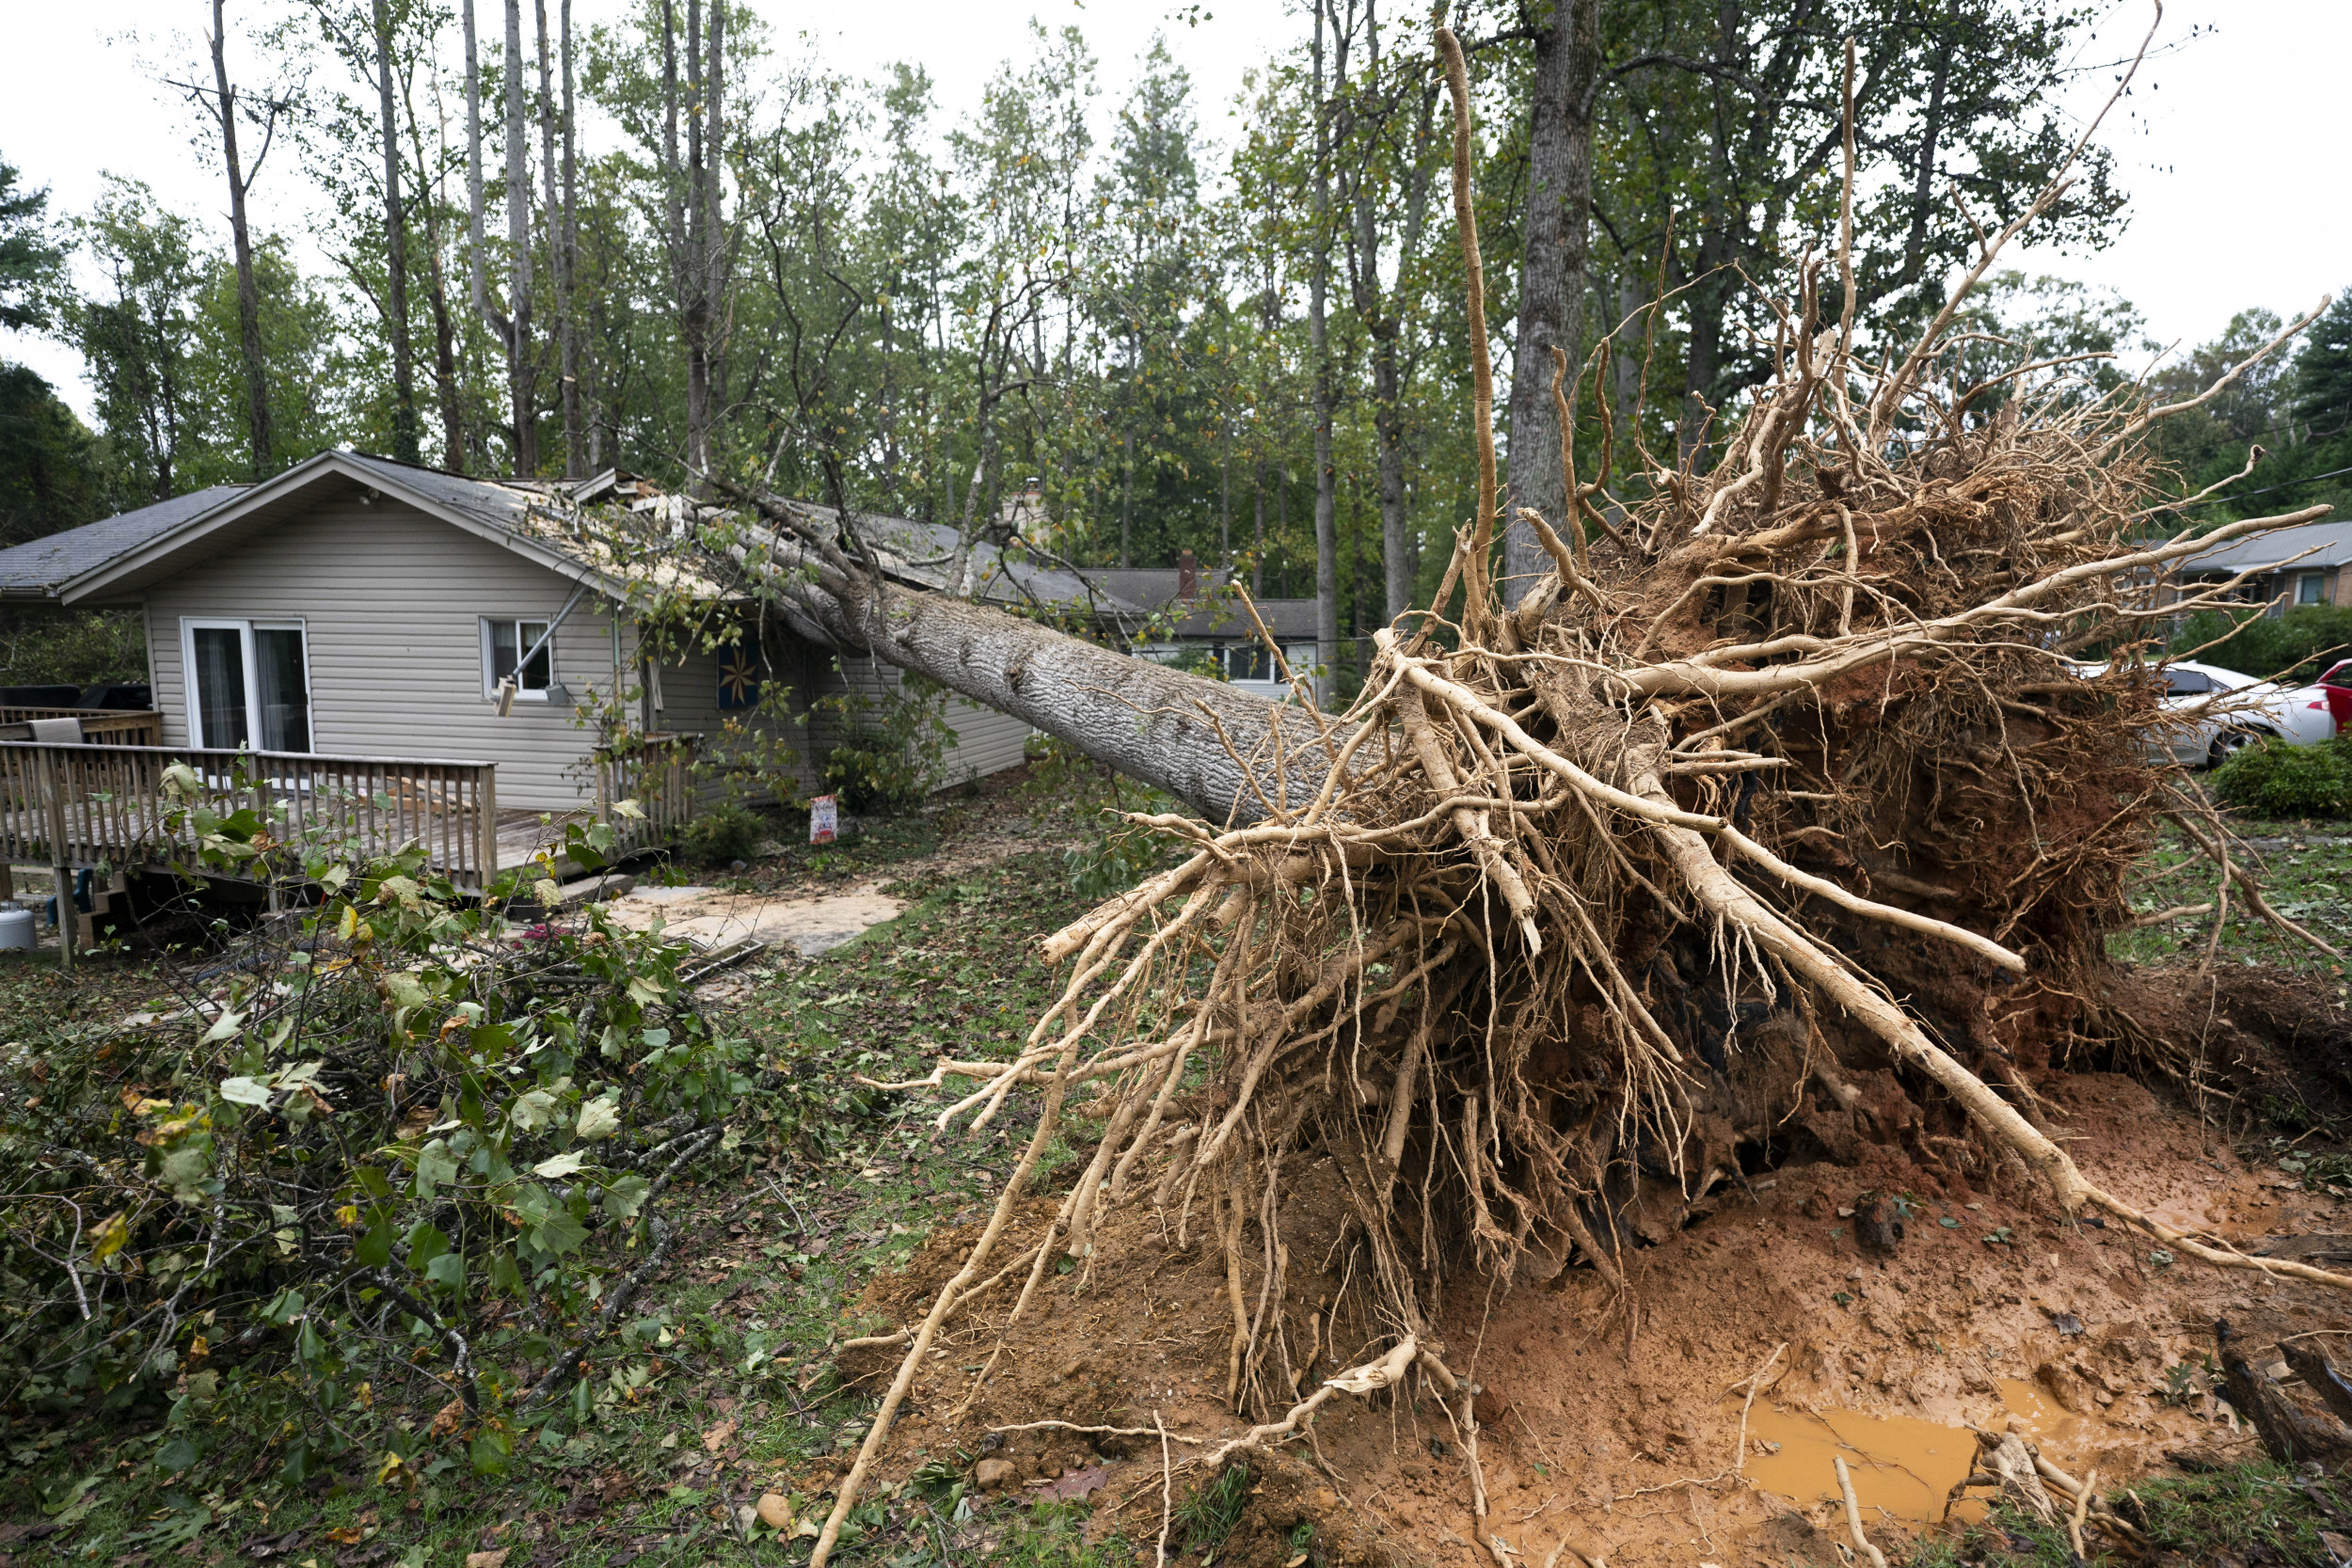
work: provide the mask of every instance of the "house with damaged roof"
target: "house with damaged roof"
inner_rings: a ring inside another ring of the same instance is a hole
[[[0,600],[135,608],[144,619],[151,711],[135,715],[0,709],[17,737],[0,739],[0,790],[19,806],[0,820],[0,852],[22,863],[135,864],[162,855],[153,809],[115,809],[175,757],[222,779],[249,752],[278,810],[296,819],[324,800],[360,800],[383,818],[366,836],[390,844],[418,836],[442,868],[468,883],[526,860],[546,833],[541,816],[613,818],[615,800],[636,799],[650,817],[615,823],[646,838],[669,833],[721,790],[711,753],[763,730],[797,753],[793,787],[821,789],[822,760],[856,721],[819,705],[824,698],[895,694],[898,672],[866,657],[836,657],[822,631],[703,573],[701,551],[658,549],[626,565],[586,518],[602,511],[683,531],[708,511],[614,472],[581,482],[485,480],[334,450],[258,485],[218,486],[0,552]],[[982,543],[960,553],[953,530],[884,517],[860,517],[858,537],[895,581],[939,589],[951,558],[973,597],[1087,616],[1129,609],[1081,580]],[[1026,724],[951,698],[948,778],[987,775],[1022,761]],[[723,634],[658,657],[644,624],[650,597],[696,605]],[[97,767],[91,755],[64,751],[88,739],[109,741],[115,802],[55,800],[59,832],[47,829],[56,770]],[[762,705],[776,682],[787,698]]]

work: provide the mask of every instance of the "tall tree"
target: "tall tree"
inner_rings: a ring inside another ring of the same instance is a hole
[[[138,503],[165,500],[188,488],[180,472],[191,448],[201,440],[204,407],[193,389],[191,363],[199,334],[198,306],[206,268],[197,232],[187,220],[162,209],[145,184],[110,176],[94,210],[74,221],[81,246],[107,285],[106,293],[68,300],[65,331],[84,357],[99,420]]]
[[[247,221],[247,199],[270,149],[278,120],[291,104],[282,95],[265,94],[262,100],[262,141],[248,168],[242,161],[237,133],[241,99],[226,67],[225,0],[213,0],[212,28],[209,40],[214,80],[210,88],[183,84],[192,99],[204,106],[218,131],[230,195],[230,217],[237,286],[237,309],[246,395],[250,478],[257,482],[269,475],[272,452],[271,410],[260,319],[261,308],[255,281],[253,247]]]
[[[387,0],[372,0],[374,55],[380,110],[388,309],[394,379],[393,456],[411,464],[420,460],[420,423],[416,404],[407,291],[407,238],[401,189],[402,162],[394,81],[393,15]]]
[[[662,170],[667,223],[666,239],[686,365],[686,463],[698,494],[707,495],[719,395],[719,304],[725,291],[727,246],[723,222],[723,168],[726,129],[723,111],[725,0],[710,0],[706,57],[704,0],[686,0],[685,80],[681,95],[675,0],[660,0],[663,120]],[[686,121],[681,157],[679,119]]]
[[[1559,421],[1549,388],[1555,348],[1574,366],[1581,359],[1593,176],[1593,119],[1599,65],[1598,0],[1522,0],[1522,33],[1532,45],[1527,135],[1526,198],[1521,227],[1518,307],[1509,399],[1503,576],[1504,603],[1514,606],[1549,563],[1532,525],[1518,517],[1518,507],[1529,507],[1567,527]]]
[[[527,156],[522,126],[519,0],[505,0],[507,42],[501,67],[506,97],[506,195],[508,214],[509,281],[508,308],[502,309],[488,289],[481,74],[473,0],[463,0],[467,117],[470,292],[473,306],[504,352],[511,428],[511,469],[518,476],[537,472],[536,414],[530,331],[531,251],[529,243]]]
[[[536,361],[532,319],[534,287],[529,146],[526,130],[521,0],[505,0],[505,50],[501,62],[505,106],[505,193],[509,272],[508,303],[511,324],[508,344],[509,380],[515,427],[515,468],[519,476],[535,476],[539,467],[537,434]]]
[[[1326,95],[1325,68],[1326,16],[1332,0],[1314,0],[1311,82],[1313,120],[1313,201],[1310,247],[1308,323],[1311,361],[1314,491],[1313,516],[1317,612],[1317,662],[1327,673],[1336,673],[1340,639],[1337,557],[1337,473],[1334,462],[1334,422],[1337,395],[1327,317],[1332,244],[1332,104]],[[1332,81],[1345,78],[1344,37],[1335,24],[1332,29],[1334,53]]]

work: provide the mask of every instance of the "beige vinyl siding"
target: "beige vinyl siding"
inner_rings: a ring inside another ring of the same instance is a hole
[[[1025,721],[951,695],[945,715],[955,735],[942,763],[941,784],[959,784],[1022,764],[1030,729]],[[818,696],[855,694],[877,702],[895,700],[900,689],[900,672],[868,656],[834,657],[818,649],[816,688]],[[820,714],[810,724],[812,752],[821,768],[822,759],[846,733],[859,727],[859,721]]]
[[[154,693],[167,745],[190,741],[182,624],[185,617],[302,622],[306,633],[313,750],[333,754],[494,761],[500,804],[508,808],[564,808],[594,801],[593,734],[574,721],[580,708],[519,699],[504,720],[484,695],[480,623],[485,615],[548,620],[562,609],[574,585],[555,572],[388,498],[371,506],[353,500],[326,504],[199,563],[149,593],[147,610]],[[593,593],[577,606],[552,638],[555,678],[581,701],[614,683],[610,606]]]
[[[705,736],[699,753],[705,766],[697,782],[697,800],[706,807],[724,801],[731,790],[724,769],[731,747],[729,721],[767,738],[780,737],[791,750],[793,759],[785,772],[794,793],[805,795],[819,772],[808,760],[809,726],[786,717],[771,718],[753,710],[722,710],[719,706],[719,655],[698,650],[661,669],[660,684],[664,706],[651,717],[653,729]],[[816,664],[815,651],[801,639],[772,627],[766,636],[766,652],[775,678],[788,689],[790,714],[807,713],[810,670]],[[753,787],[742,797],[747,804],[768,804],[778,799],[771,781],[768,787]]]
[[[571,579],[388,497],[370,506],[352,499],[326,503],[191,566],[146,595],[149,665],[167,745],[191,741],[183,655],[184,618],[302,623],[306,637],[313,750],[323,753],[495,762],[501,808],[562,809],[594,802],[593,731],[575,722],[593,696],[637,685],[634,628],[623,624],[617,673],[612,605],[593,593],[574,608],[553,637],[554,673],[577,706],[518,699],[503,720],[483,691],[482,618],[550,619],[572,594]],[[771,625],[765,635],[778,676],[793,688],[793,712],[806,715],[813,698],[852,691],[879,699],[896,697],[899,673],[867,657],[839,658]],[[707,757],[724,745],[715,655],[698,652],[661,672],[662,710],[649,715],[654,730],[705,735]],[[960,782],[1020,763],[1027,725],[955,698],[947,715],[958,735],[942,782]],[[823,758],[839,738],[840,721],[820,714],[780,732],[799,755],[793,784],[805,794],[821,779]],[[706,769],[698,792],[707,803],[723,798],[726,785],[716,768]]]

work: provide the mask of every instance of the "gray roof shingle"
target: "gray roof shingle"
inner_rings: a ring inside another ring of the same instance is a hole
[[[0,551],[0,599],[49,598],[59,585],[93,569],[231,499],[247,486],[223,483],[44,537]]]
[[[2235,572],[2274,568],[2304,555],[2293,563],[2298,568],[2319,570],[2352,562],[2352,520],[2317,522],[2232,540],[2185,561],[2183,570],[2193,573]]]

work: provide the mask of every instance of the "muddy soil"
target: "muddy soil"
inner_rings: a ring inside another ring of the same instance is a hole
[[[2121,1227],[2064,1221],[2021,1173],[1966,1181],[1866,1140],[1830,1153],[1801,1139],[1788,1164],[1720,1188],[1688,1227],[1628,1257],[1633,1314],[1589,1268],[1571,1267],[1547,1285],[1457,1287],[1439,1320],[1447,1364],[1475,1380],[1488,1515],[1477,1520],[1461,1435],[1431,1393],[1337,1400],[1281,1461],[1257,1464],[1248,1513],[1218,1562],[1285,1568],[1311,1525],[1314,1557],[1331,1562],[1541,1563],[1562,1539],[1619,1567],[1836,1560],[1844,1533],[1830,1457],[1847,1457],[1875,1541],[1888,1549],[1936,1526],[1975,1449],[1968,1427],[2022,1430],[2060,1467],[2113,1487],[2197,1457],[2233,1460],[2256,1451],[2199,1370],[2220,1316],[2268,1349],[2285,1335],[2352,1331],[2352,1294],[2180,1260]],[[1192,1220],[1145,1200],[1106,1227],[1094,1259],[1044,1277],[1037,1301],[991,1364],[1017,1277],[961,1318],[919,1374],[884,1469],[895,1476],[949,1454],[1008,1461],[1007,1491],[1103,1467],[1091,1528],[1149,1544],[1161,1530],[1163,1468],[1157,1438],[991,1430],[1048,1419],[1215,1440],[1246,1428],[1222,1400],[1234,1322],[1220,1261]],[[2337,1108],[2346,1031],[2341,1012],[2278,993],[2294,977],[2251,970],[2215,986],[2159,975],[2126,977],[2144,1023],[2205,1042],[2202,1093],[2161,1095],[2116,1071],[2043,1074],[2042,1116],[2093,1178],[2169,1221],[2257,1251],[2274,1238],[2352,1232],[2352,1212],[2272,1164],[2270,1138],[2244,1136],[2263,1096],[2298,1095],[2318,1115]],[[905,1273],[875,1281],[864,1302],[870,1323],[917,1322],[978,1227],[933,1236]],[[1307,1389],[1386,1345],[1382,1329],[1342,1320],[1288,1327]],[[1301,1316],[1341,1291],[1341,1275],[1293,1246],[1286,1287]],[[1036,1198],[1001,1246],[999,1263],[1044,1227],[1054,1203]],[[841,1370],[885,1386],[898,1352],[845,1354]],[[1202,1483],[1174,1442],[1176,1498]]]

